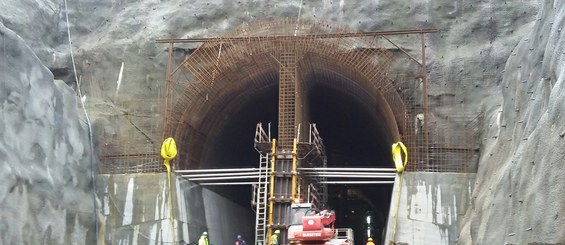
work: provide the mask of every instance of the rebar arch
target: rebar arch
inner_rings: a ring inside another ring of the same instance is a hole
[[[222,115],[244,103],[252,95],[278,85],[281,65],[280,57],[290,51],[296,53],[296,68],[304,88],[308,88],[309,78],[316,77],[333,78],[342,82],[342,85],[332,84],[326,85],[340,88],[349,94],[371,98],[378,108],[392,140],[400,140],[406,126],[405,119],[406,104],[394,88],[387,74],[394,57],[392,53],[378,45],[373,36],[353,36],[341,37],[336,34],[353,32],[335,25],[323,22],[281,20],[244,25],[230,33],[205,43],[173,69],[169,79],[172,85],[170,99],[172,105],[170,119],[166,122],[165,133],[176,138],[180,145],[188,146],[188,154],[179,156],[181,168],[187,168],[200,161],[206,144],[214,135]]]

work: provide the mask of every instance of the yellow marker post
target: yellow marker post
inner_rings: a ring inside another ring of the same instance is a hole
[[[171,167],[170,162],[177,154],[177,149],[176,144],[173,138],[169,137],[170,138],[165,139],[161,147],[161,155],[164,159],[164,164],[167,168],[168,180],[168,194],[170,214],[171,232],[172,239],[171,242],[175,242],[176,240],[174,229],[174,225],[173,214],[174,216],[173,207],[172,195],[171,182]]]
[[[396,234],[396,229],[398,213],[401,194],[404,170],[407,163],[408,155],[406,146],[402,142],[393,143],[392,148],[392,154],[393,160],[395,164],[395,167],[400,176],[397,202],[394,219],[393,225],[393,229],[392,240],[396,240],[395,236]],[[402,158],[404,154],[404,159]]]
[[[269,217],[269,224],[267,238],[267,244],[270,245],[270,238],[273,232],[272,230],[273,220],[274,198],[274,178],[275,166],[276,154],[275,156],[276,150],[276,139],[272,139],[271,160],[271,165],[270,182],[270,186]]]
[[[398,142],[393,144],[392,147],[392,154],[396,169],[398,173],[402,173],[403,172],[406,165],[408,159],[408,155],[406,146],[401,142],[400,141]],[[403,160],[403,156],[404,154],[404,158]]]
[[[292,200],[296,200],[297,196],[297,139],[295,138],[293,142],[293,148],[292,155],[293,153],[292,166],[292,185],[291,196]]]

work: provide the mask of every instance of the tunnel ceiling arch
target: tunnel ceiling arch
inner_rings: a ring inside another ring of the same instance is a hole
[[[339,86],[353,94],[362,93],[375,101],[393,140],[399,140],[405,130],[406,103],[394,88],[392,81],[387,76],[391,65],[396,57],[389,51],[379,46],[373,37],[362,36],[356,37],[339,37],[339,33],[352,33],[345,28],[323,22],[280,20],[282,21],[261,22],[245,25],[221,37],[209,40],[188,56],[171,72],[168,78],[170,83],[169,108],[170,117],[165,123],[165,135],[172,135],[184,151],[179,152],[180,168],[192,168],[201,160],[206,143],[215,133],[216,128],[223,115],[247,100],[252,96],[278,84],[278,75],[281,64],[277,57],[290,49],[298,55],[297,68],[301,77],[306,81],[313,77],[330,77],[349,86],[331,84],[327,86]]]

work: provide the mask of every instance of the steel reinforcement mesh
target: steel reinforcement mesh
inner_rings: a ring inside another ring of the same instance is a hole
[[[483,116],[482,112],[477,112],[470,108],[456,107],[449,105],[439,106],[436,102],[428,106],[427,119],[424,115],[424,109],[419,102],[422,95],[419,87],[421,83],[420,78],[411,74],[396,74],[393,81],[405,102],[414,106],[407,108],[405,125],[404,142],[408,149],[409,157],[406,171],[435,172],[476,172],[479,157],[480,133],[482,126]],[[431,98],[447,94],[453,95],[454,99],[459,100],[462,95],[452,94],[452,91],[462,91],[460,86],[454,84],[452,89],[433,87],[432,93],[438,95]],[[428,145],[424,138],[424,120],[427,120]]]
[[[203,150],[207,147],[206,143],[218,128],[219,120],[223,115],[239,105],[248,97],[274,86],[279,86],[280,79],[299,79],[291,75],[284,75],[286,66],[291,66],[302,79],[313,75],[342,78],[333,80],[344,81],[344,89],[348,86],[345,81],[354,81],[356,86],[386,102],[392,113],[384,116],[393,118],[401,139],[409,149],[409,171],[473,172],[473,163],[478,155],[478,139],[481,117],[480,113],[472,113],[447,117],[435,116],[435,108],[422,103],[422,82],[418,65],[398,70],[391,68],[394,63],[409,63],[423,55],[415,51],[411,60],[401,53],[390,53],[391,45],[383,46],[383,37],[352,32],[346,28],[325,22],[297,21],[289,19],[246,24],[220,37],[208,39],[195,51],[189,54],[179,62],[170,57],[167,73],[166,92],[163,99],[150,102],[165,111],[147,111],[138,104],[148,104],[147,100],[132,101],[119,105],[125,110],[145,117],[128,116],[126,121],[121,123],[123,129],[118,132],[104,132],[100,140],[101,171],[107,173],[123,173],[164,171],[159,154],[160,142],[164,136],[172,136],[182,145],[192,146],[190,155],[180,151],[176,168],[188,168],[197,167]],[[294,115],[301,112],[279,106],[279,117],[288,118],[284,133],[294,136]],[[347,89],[353,95],[368,96],[353,89]],[[412,41],[407,35],[399,35],[399,39]],[[156,114],[164,115],[165,119],[157,118]],[[169,47],[175,47],[175,42],[169,42]],[[424,132],[428,133],[428,139],[423,138]],[[426,131],[422,120],[426,120]]]
[[[100,168],[100,172],[106,174],[140,173],[149,172],[161,172],[165,170],[160,153],[160,147],[162,135],[162,114],[163,106],[162,99],[137,99],[135,100],[121,101],[116,103],[114,111],[119,113],[110,114],[107,118],[113,125],[119,125],[118,129],[111,127],[105,127],[101,129],[98,142],[99,156],[101,163]]]

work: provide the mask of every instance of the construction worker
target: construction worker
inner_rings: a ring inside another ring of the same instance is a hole
[[[375,243],[374,243],[372,238],[370,236],[367,240],[367,241],[366,245],[375,245]]]
[[[203,232],[198,242],[198,245],[209,245],[208,233],[206,232],[207,231]]]
[[[270,245],[278,245],[279,243],[279,238],[280,230],[277,229],[271,237],[270,240]]]
[[[245,241],[243,240],[241,235],[237,235],[235,245],[247,245]]]

